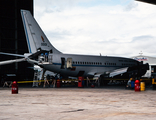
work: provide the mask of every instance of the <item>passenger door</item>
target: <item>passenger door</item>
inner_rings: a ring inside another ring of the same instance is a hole
[[[61,58],[61,69],[65,69],[65,58]]]
[[[72,67],[72,58],[67,58],[67,69],[71,69]]]

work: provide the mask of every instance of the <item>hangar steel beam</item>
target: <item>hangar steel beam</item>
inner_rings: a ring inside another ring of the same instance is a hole
[[[156,5],[156,1],[152,0],[137,0],[135,1],[139,1],[148,3]]]

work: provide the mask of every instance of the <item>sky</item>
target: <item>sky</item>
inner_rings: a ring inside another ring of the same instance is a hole
[[[140,51],[144,55],[149,56],[156,57],[156,12],[156,5],[149,4],[132,0],[43,0],[34,0],[34,16],[36,20],[54,47],[60,51],[64,53],[73,54],[94,55],[111,56],[130,57],[139,55]]]

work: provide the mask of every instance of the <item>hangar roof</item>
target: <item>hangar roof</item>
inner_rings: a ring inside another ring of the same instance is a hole
[[[145,3],[155,4],[156,6],[156,1],[152,0],[137,0],[135,1],[147,2]]]
[[[134,56],[131,58],[139,61],[143,61],[143,63],[149,63],[149,65],[155,65],[156,67],[156,57],[152,57],[143,55],[137,55],[139,56]]]

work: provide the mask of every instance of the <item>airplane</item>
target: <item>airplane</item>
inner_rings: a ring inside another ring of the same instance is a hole
[[[44,69],[43,75],[43,77],[46,70],[54,72],[54,73],[62,75],[64,77],[72,76],[73,77],[83,76],[84,77],[89,77],[91,78],[104,76],[113,77],[120,75],[126,74],[129,76],[131,76],[135,74],[136,76],[140,76],[144,75],[149,68],[148,64],[143,64],[143,63],[133,59],[129,58],[119,57],[108,56],[104,56],[98,55],[100,56],[90,55],[84,55],[68,54],[64,54],[55,48],[50,42],[36,21],[29,11],[25,10],[21,10],[21,14],[24,28],[28,47],[30,53],[26,53],[23,55],[7,53],[0,52],[0,54],[11,55],[15,56],[22,57],[21,59],[11,60],[4,61],[0,62],[0,65],[10,64],[10,63],[26,61],[32,64],[33,64],[37,65]]]

